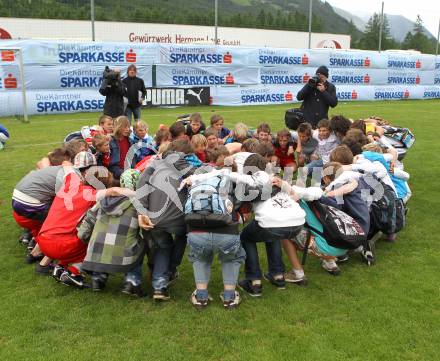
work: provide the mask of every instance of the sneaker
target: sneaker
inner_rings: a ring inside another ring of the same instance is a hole
[[[24,230],[22,234],[19,239],[19,243],[27,247],[30,242],[32,238],[32,234],[28,230]]]
[[[295,274],[294,270],[287,271],[284,275],[285,282],[292,283],[293,283],[300,286],[306,286],[308,282],[308,281],[305,275],[301,277],[297,277],[296,272]]]
[[[52,277],[58,282],[60,282],[60,278],[61,276],[65,271],[64,267],[57,265],[55,265],[52,273]]]
[[[122,287],[121,292],[128,295],[133,296],[140,298],[144,297],[146,295],[141,286],[142,285],[134,285],[130,282],[125,282]]]
[[[155,289],[153,293],[153,299],[156,301],[165,301],[170,299],[170,294],[168,288],[163,288],[161,289]]]
[[[239,292],[235,290],[235,294],[234,299],[225,301],[223,291],[220,295],[220,299],[222,300],[224,308],[230,310],[237,308],[241,302],[241,298]]]
[[[386,241],[392,243],[394,243],[396,241],[397,235],[396,233],[391,233],[393,234],[388,234],[386,237]]]
[[[79,275],[72,274],[72,273],[68,271],[64,271],[59,278],[61,283],[62,283],[69,286],[73,286],[78,288],[81,289],[85,287],[84,278],[83,276]]]
[[[191,294],[190,299],[191,304],[196,308],[196,309],[201,310],[207,307],[209,303],[209,296],[208,299],[197,299],[196,294],[197,290],[196,290]]]
[[[375,258],[373,252],[369,250],[364,249],[361,253],[362,260],[369,266],[372,266],[375,262]]]
[[[27,245],[27,248],[30,253],[33,250],[36,245],[36,243],[35,238],[32,237]]]
[[[284,277],[280,279],[276,279],[268,273],[266,273],[262,276],[268,281],[278,289],[282,290],[286,288],[286,283]]]
[[[239,281],[238,285],[240,288],[251,296],[254,297],[258,297],[262,296],[262,286],[261,284],[257,285],[253,285],[251,280],[245,279],[241,281]]]
[[[339,263],[341,263],[348,262],[349,258],[349,256],[347,252],[346,254],[339,256],[337,256],[336,262]]]
[[[322,260],[322,267],[330,274],[336,276],[340,275],[340,270],[337,264],[334,260]]]
[[[92,282],[91,287],[92,287],[92,291],[96,292],[100,292],[101,291],[105,288],[106,284],[105,282],[100,279],[96,278],[92,278]]]
[[[30,264],[34,263],[39,262],[44,258],[44,255],[33,256],[31,253],[27,253],[29,254],[25,257],[25,263]]]
[[[35,268],[35,273],[41,275],[51,275],[53,272],[54,268],[54,264],[51,263],[46,266],[41,266],[40,263],[36,263]]]

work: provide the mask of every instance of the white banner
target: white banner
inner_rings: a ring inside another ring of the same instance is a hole
[[[34,90],[35,89],[93,89],[98,89],[102,81],[102,77],[105,66],[103,65],[51,65],[45,66],[27,65],[24,70],[24,75],[26,82],[26,89]],[[146,87],[152,86],[152,66],[137,66],[138,71],[137,76],[143,79]],[[11,73],[18,78],[18,67],[14,65],[8,65],[0,68],[5,69],[7,73]],[[121,67],[121,74],[123,78],[127,76],[125,67]]]
[[[156,68],[156,83],[158,87],[177,86],[183,87],[202,86],[229,85],[250,85],[259,83],[259,68],[255,67],[231,66],[185,66],[159,65]]]
[[[64,91],[66,90],[50,91],[45,90],[39,91],[32,90],[27,92],[28,114],[53,114],[62,113],[85,112],[95,112],[102,111],[105,99],[106,98],[102,96],[94,89],[90,90]],[[12,92],[0,92],[0,116],[23,114],[22,93],[17,91]]]
[[[275,86],[269,86],[255,85],[257,86],[239,87],[216,87],[211,89],[211,95],[214,105],[226,105],[231,106],[252,105],[275,104],[284,104],[296,102],[296,94],[302,87],[302,85],[297,85],[287,86],[283,85]]]
[[[194,65],[194,64],[209,65],[251,65],[253,64],[252,60],[255,53],[255,48],[248,48],[229,46],[199,45],[168,45],[162,44],[158,45],[159,51],[159,58],[155,60],[157,64]]]
[[[113,66],[119,65],[140,64],[153,64],[158,57],[157,53],[158,49],[156,45],[152,44],[141,44],[125,43],[75,42],[36,41],[14,40],[1,40],[0,47],[20,47],[23,51],[23,61],[25,65],[30,64],[46,65],[65,64],[99,64]]]

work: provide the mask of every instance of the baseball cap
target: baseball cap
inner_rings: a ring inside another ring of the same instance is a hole
[[[97,165],[97,162],[95,156],[91,153],[87,151],[81,151],[75,156],[74,161],[74,168],[80,169],[89,167]]]

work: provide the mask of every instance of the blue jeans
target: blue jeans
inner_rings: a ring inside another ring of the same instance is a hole
[[[134,119],[137,120],[141,118],[141,107],[138,107],[133,109],[128,106],[127,107],[125,113],[125,114],[128,118],[131,125],[132,120],[132,116],[134,116]]]
[[[245,272],[246,279],[251,280],[261,280],[262,276],[259,260],[258,252],[256,243],[261,242],[265,242],[268,264],[268,271],[270,276],[274,276],[284,274],[285,269],[282,259],[281,240],[286,239],[293,239],[300,230],[301,230],[302,226],[264,228],[260,227],[254,219],[243,229],[240,236],[243,247],[246,253]]]
[[[166,230],[158,229],[154,229],[150,230],[154,248],[153,257],[152,288],[156,289],[160,289],[168,287],[169,279],[170,275],[174,272],[180,264],[184,254],[186,246],[186,226],[180,226],[170,227]]]
[[[215,253],[217,253],[222,266],[223,281],[224,285],[231,285],[235,286],[237,284],[240,268],[245,259],[245,253],[241,245],[239,235],[204,232],[189,232],[188,237],[189,252],[188,257],[193,265],[195,284],[204,283],[208,284],[210,279],[211,267],[213,259]]]

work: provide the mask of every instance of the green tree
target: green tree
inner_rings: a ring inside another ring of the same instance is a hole
[[[381,16],[375,12],[370,18],[367,24],[363,35],[359,41],[358,45],[360,49],[374,50],[378,50],[379,36],[381,24]],[[384,50],[394,48],[396,48],[398,44],[391,36],[389,23],[385,14],[384,17],[382,27],[381,45],[381,49]]]
[[[418,50],[424,53],[430,53],[434,52],[434,46],[435,42],[431,41],[425,33],[423,26],[423,22],[420,16],[418,15],[412,31],[407,33],[403,42],[402,43],[402,49],[413,49]]]

